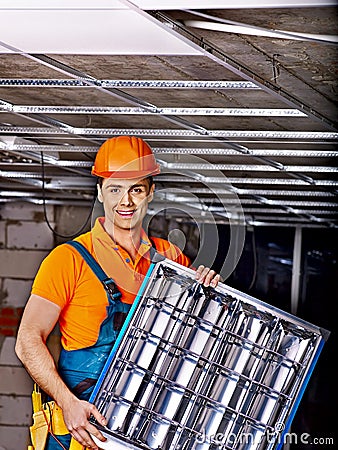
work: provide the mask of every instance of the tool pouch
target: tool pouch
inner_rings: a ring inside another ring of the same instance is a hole
[[[53,401],[50,401],[46,403],[41,403],[40,393],[36,385],[32,394],[33,404],[33,423],[30,427],[30,435],[34,450],[43,450],[45,449],[48,433],[56,435],[64,435],[69,433],[69,432],[64,422],[62,411],[60,407]]]

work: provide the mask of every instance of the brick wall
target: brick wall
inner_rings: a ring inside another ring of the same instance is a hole
[[[24,306],[30,294],[30,290],[33,279],[41,261],[54,245],[53,235],[45,223],[41,206],[25,203],[9,203],[0,206],[0,450],[26,450],[29,442],[29,429],[32,419],[31,394],[32,388],[32,381],[16,356],[14,351],[17,328],[21,317]],[[54,217],[54,211],[51,206],[47,211],[49,220],[53,223]]]

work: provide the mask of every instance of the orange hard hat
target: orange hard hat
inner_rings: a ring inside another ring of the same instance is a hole
[[[160,166],[157,164],[152,150],[148,144],[140,138],[127,136],[117,136],[109,139],[102,144],[97,153],[94,164],[92,168],[92,174],[103,178],[124,178],[128,179],[145,177],[160,174]]]

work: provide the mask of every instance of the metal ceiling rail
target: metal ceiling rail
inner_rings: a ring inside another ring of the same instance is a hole
[[[194,203],[188,202],[178,202],[178,204],[183,203],[185,207],[190,207],[201,211],[205,213],[213,213],[220,216],[224,218],[230,219],[238,217],[239,220],[244,220],[246,223],[246,218],[243,209],[239,201],[235,206],[230,206],[227,210],[223,207],[215,207],[211,206],[207,207],[199,202]],[[318,223],[326,224],[326,226],[334,228],[338,226],[336,223],[328,219],[315,216],[307,210],[304,211],[293,208],[289,206],[279,205],[281,207],[276,209],[282,214],[290,214],[301,217],[308,220]],[[164,197],[166,208],[172,207],[177,209],[177,202],[168,202]],[[264,210],[270,217],[271,213],[276,213],[276,210],[271,209],[269,210]],[[261,202],[265,204],[265,201]],[[254,213],[255,211],[258,209],[254,209]],[[262,200],[265,200],[263,197]]]
[[[225,90],[258,90],[261,88],[254,83],[249,81],[224,81],[212,80],[208,81],[194,80],[108,80],[97,80],[103,88],[121,88],[154,89],[190,89],[199,90],[201,89],[208,90],[220,89]],[[42,87],[82,88],[92,88],[88,82],[92,83],[93,78],[83,79],[34,79],[0,78],[0,87]]]
[[[1,142],[1,136],[0,138],[0,150],[14,150],[18,152],[23,152],[32,151],[39,152],[43,151],[44,153],[53,152],[51,153],[58,152],[67,152],[74,153],[78,152],[83,153],[92,153],[96,154],[99,146],[98,145],[94,146],[74,146],[70,144],[64,143],[58,145],[42,144],[21,144],[9,143]]]
[[[21,201],[22,201],[39,205],[47,204],[46,205],[64,206],[71,205],[69,206],[74,206],[74,200],[69,200],[61,199],[63,200],[53,199],[41,199],[26,197],[27,198],[22,198]],[[12,202],[13,203],[19,201],[15,198],[10,198],[2,197],[4,198],[0,198],[0,203],[8,203]],[[76,202],[77,206],[81,206],[88,207],[89,202],[85,200],[79,200]]]
[[[302,150],[280,149],[270,149],[266,148],[262,149],[251,149],[245,154],[240,154],[237,150],[222,148],[198,148],[156,147],[152,147],[153,152],[156,154],[170,154],[177,155],[181,154],[194,155],[232,156],[242,157],[243,156],[276,156],[280,157],[331,158],[338,157],[338,151],[326,150]],[[7,150],[14,150],[18,152],[34,151],[53,152],[74,153],[78,152],[83,153],[96,153],[99,146],[78,146],[67,144],[66,143],[57,145],[39,144],[8,144],[1,142],[1,136],[0,138],[0,149]]]
[[[317,221],[309,223],[309,218],[304,215],[297,217],[291,217],[284,215],[275,215],[270,212],[269,215],[269,220],[267,220],[267,216],[253,215],[246,214],[245,219],[246,225],[277,226],[287,226],[289,227],[296,224],[301,225],[303,228],[312,227],[310,228],[321,227],[325,224],[331,224],[332,222],[328,223],[327,219],[322,218]],[[188,220],[190,222],[192,218],[197,218],[200,223],[219,223],[229,225],[229,222],[226,216],[216,216],[211,219],[207,216],[193,215],[189,211],[189,217],[181,216],[176,217],[178,222],[183,223]],[[162,209],[157,210],[154,208],[149,211],[149,215],[161,214],[165,215]],[[236,221],[234,217],[231,221],[234,225]],[[242,221],[237,224],[242,226]]]
[[[197,163],[166,163],[164,167],[171,170],[183,170],[212,171],[233,171],[268,172],[272,172],[281,170],[285,172],[298,172],[321,173],[338,173],[338,168],[334,166],[292,165],[283,165],[283,168],[275,168],[265,165],[241,164]],[[89,168],[93,165],[92,161],[74,160],[65,160],[48,157],[45,157],[45,163],[54,166],[64,168],[74,168],[78,167],[83,168]],[[22,154],[18,154],[26,159],[33,159],[39,163],[35,164],[28,161],[1,161],[0,157],[0,165],[5,166],[13,166],[14,163],[17,167],[27,167],[40,166],[41,156],[39,155],[33,155],[30,153]],[[89,172],[79,172],[79,174],[87,176]],[[18,153],[9,151],[15,155]]]
[[[283,213],[293,214],[304,217],[307,219],[318,223],[321,222],[326,225],[332,227],[337,226],[332,221],[324,220],[318,217],[313,215],[314,213],[312,212],[300,210],[293,208],[288,204],[286,205],[277,205],[281,207],[277,209],[278,210],[282,210]],[[215,207],[208,207],[208,210],[224,217],[228,217],[228,213],[224,211],[224,206],[219,210]],[[271,206],[275,206],[272,201],[260,196],[254,196],[258,203],[260,203]],[[195,204],[191,204],[190,206],[194,207],[199,209],[202,205],[200,201]],[[271,210],[271,212],[276,211],[276,208]],[[26,181],[31,182],[30,179]],[[205,204],[203,208],[205,211]],[[167,203],[165,203],[167,208]]]
[[[204,197],[200,198],[192,195],[178,195],[174,196],[170,195],[167,198],[170,200],[175,201],[176,200],[180,202],[196,202],[204,204],[209,203],[215,204],[220,203],[224,205],[236,205],[239,203],[237,198],[226,198],[222,197],[222,199],[217,196],[209,197]],[[293,200],[283,200],[275,199],[263,202],[264,204],[274,206],[278,206],[285,205],[290,206],[313,207],[320,208],[318,207],[337,208],[338,206],[338,202],[309,201],[299,200],[301,201]],[[253,205],[258,203],[262,203],[258,199],[250,198],[240,198],[240,203],[244,208],[244,205]],[[338,210],[333,212],[338,215]]]
[[[268,196],[287,197],[292,196],[297,197],[335,197],[334,193],[326,191],[298,190],[289,191],[291,190],[251,189],[238,188],[230,185],[226,185],[221,188],[196,188],[189,186],[189,193],[194,194],[204,194],[208,195],[212,194],[215,196],[214,199],[219,198],[228,198],[232,196],[234,192],[242,198],[247,195],[252,197],[253,200],[256,196]],[[57,180],[45,181],[46,188],[51,189],[87,190],[95,185],[96,180],[92,179],[92,181],[88,178],[84,179],[79,177],[75,178],[68,176],[55,179]],[[2,170],[0,172],[0,176],[11,178],[21,178],[21,172],[7,172]],[[28,174],[31,178],[37,175],[38,179],[40,175],[33,172]],[[34,184],[40,187],[39,182]],[[270,201],[267,197],[266,202]],[[204,196],[201,200],[205,200]],[[47,178],[50,179],[50,174]],[[281,180],[285,182],[287,180]],[[277,203],[280,200],[276,200]]]
[[[333,193],[322,191],[300,191],[296,190],[292,191],[280,190],[245,189],[237,188],[235,192],[240,196],[242,202],[244,196],[248,195],[252,196],[272,196],[287,197],[291,196],[298,197],[321,197],[336,197]],[[76,190],[81,191],[86,191],[95,185],[95,180],[90,184],[76,185],[67,183],[63,181],[57,184],[53,182],[46,182],[45,185],[47,189],[56,190],[64,190],[68,189],[70,191]],[[212,190],[208,189],[196,189],[189,187],[189,193],[196,194],[215,194],[214,200],[218,198],[226,199],[233,194],[233,190],[219,189],[213,188]],[[1,184],[0,182],[0,189],[7,190],[9,185]],[[40,188],[40,183],[34,183],[35,187]],[[200,199],[205,201],[205,196]],[[254,201],[253,198],[247,200]]]
[[[247,154],[239,154],[238,151],[232,149],[216,148],[188,148],[166,147],[152,147],[155,154],[177,154],[200,155],[225,156],[267,156],[290,157],[318,157],[322,158],[329,157],[331,158],[338,157],[338,151],[322,150],[302,150],[280,149],[271,149],[267,148],[261,149],[249,149]]]
[[[78,71],[67,66],[44,55],[36,55],[20,52],[24,56],[35,61],[41,62],[43,64],[78,79],[82,79],[84,74],[82,74]],[[114,89],[108,90],[101,87],[95,79],[90,77],[92,81],[88,84],[92,86],[109,93],[111,95],[121,98],[126,101],[150,110],[155,109],[156,111],[156,106],[140,100],[118,89]],[[166,115],[162,115],[160,116],[176,124],[180,124],[192,132],[204,135],[208,135],[209,131],[204,128],[176,116]],[[304,181],[310,184],[315,184],[314,180],[304,175],[290,172],[289,175],[294,178]],[[249,150],[235,143],[227,141],[227,144],[238,150],[240,152],[245,152]],[[266,159],[265,158],[264,163],[276,167],[280,166],[280,163]],[[18,51],[18,50],[7,44],[0,41],[0,45],[12,51]],[[66,127],[69,134],[74,133],[78,134],[79,128]],[[308,216],[309,220],[317,221],[317,217]],[[200,174],[193,174],[196,178],[200,179]],[[46,120],[48,124],[50,120],[47,116]],[[215,136],[218,140],[223,136]],[[318,119],[315,113],[314,117]],[[132,134],[136,134],[134,130]],[[289,210],[289,212],[293,212],[293,210]],[[292,106],[296,106],[293,103]]]
[[[299,179],[279,178],[251,178],[221,177],[208,177],[204,176],[199,178],[200,179],[190,177],[159,175],[154,179],[158,183],[185,183],[189,185],[192,183],[200,183],[205,184],[208,186],[215,184],[222,184],[224,189],[225,182],[231,185],[233,184],[255,184],[270,185],[303,186],[308,184],[304,181]],[[56,186],[60,185],[64,182],[70,183],[69,187],[76,186],[89,187],[95,185],[95,179],[92,177],[75,177],[71,175],[65,176],[58,176],[57,180],[54,182]],[[18,179],[24,178],[37,179],[41,179],[41,174],[36,172],[22,171],[8,171],[0,170],[0,177]],[[338,186],[338,181],[334,180],[325,180],[319,179],[315,181],[317,186],[333,187]],[[49,173],[48,178],[55,177],[55,175],[50,175]],[[53,185],[50,183],[46,182],[46,186]]]
[[[300,186],[308,185],[308,183],[301,179],[277,178],[251,178],[247,177],[243,178],[229,177],[202,177],[199,179],[194,179],[190,177],[174,176],[167,176],[159,175],[155,178],[157,182],[192,183],[204,183],[208,185],[213,184],[223,184],[227,183],[232,184],[257,184],[280,185],[287,185],[291,186],[295,185]],[[317,186],[338,186],[338,181],[334,180],[323,180],[319,179],[315,181]]]
[[[83,168],[89,168],[94,164],[90,161],[82,161],[64,160],[46,157],[45,155],[44,160],[45,164],[66,169],[74,168],[78,167]],[[37,168],[41,167],[41,156],[37,155],[21,154],[27,161],[2,161],[0,156],[0,165],[4,167],[8,166],[11,167],[14,165],[21,168],[23,167],[28,168],[37,167]],[[74,173],[78,173],[83,176],[88,176],[90,172],[86,171],[77,171]],[[16,155],[16,152],[10,152],[14,155]]]
[[[209,170],[228,171],[259,171],[266,172],[279,170],[287,172],[291,172],[332,173],[338,173],[338,168],[334,166],[334,167],[327,166],[301,165],[281,165],[278,167],[273,167],[264,165],[244,164],[232,164],[210,163],[202,164],[204,163],[180,163],[176,162],[172,163],[168,162],[165,166],[166,169],[181,170],[204,170],[211,171]]]
[[[44,134],[48,135],[69,133],[86,136],[93,136],[136,135],[144,137],[149,136],[196,136],[196,131],[183,129],[140,129],[134,128],[130,129],[122,128],[87,128],[73,127],[68,125],[67,129],[61,128],[22,127],[18,126],[0,126],[0,133],[7,134],[26,134],[37,135]],[[281,139],[308,139],[310,143],[314,139],[324,139],[334,141],[338,139],[338,133],[334,132],[300,131],[278,131],[262,130],[258,131],[254,130],[208,130],[208,136],[219,138],[232,138],[243,137],[258,138]]]
[[[296,201],[282,201],[276,201],[275,206],[282,205],[297,206],[309,208],[336,208],[338,204],[330,202]],[[29,191],[25,190],[26,191],[14,190],[0,190],[0,197],[18,198],[29,197],[41,198],[41,193],[33,190]],[[204,204],[206,208],[210,207],[204,203],[213,203],[217,209],[217,197],[202,198],[200,199],[189,196],[179,196],[176,200],[180,202],[185,202],[200,203]],[[82,194],[78,193],[74,194],[74,192],[66,191],[59,193],[48,191],[48,198],[72,198],[76,200],[79,199]],[[246,205],[254,205],[258,203],[257,200],[251,199],[245,199],[241,198],[240,203],[243,209],[247,212]],[[230,205],[238,205],[238,199],[229,198],[223,203],[225,206]],[[326,210],[320,210],[324,214],[338,214],[338,211]],[[175,201],[172,199],[156,199],[157,202],[164,203],[168,200]],[[264,211],[267,212],[276,211],[276,209],[265,209]],[[88,194],[88,199],[92,199],[92,194]],[[258,211],[262,212],[264,210],[255,209],[252,211]],[[303,211],[310,212],[309,210],[305,210]]]
[[[39,163],[38,167],[40,167],[43,163],[58,167],[61,167],[67,171],[75,173],[81,176],[87,177],[89,175],[87,171],[81,169],[77,169],[77,167],[87,167],[87,161],[76,161],[77,164],[72,164],[72,160],[69,164],[63,164],[63,162],[67,162],[50,155],[44,155],[40,152],[27,152],[23,153],[12,150],[6,150],[9,154],[17,156],[20,158],[24,158],[28,160],[35,161]],[[35,165],[31,162],[11,162],[7,164],[0,160],[0,164],[4,166],[8,165],[13,166],[14,163],[18,167],[28,167]],[[92,165],[91,161],[88,162]]]
[[[60,72],[65,73],[69,76],[82,80],[85,78],[86,82],[97,89],[116,97],[120,98],[129,103],[131,103],[146,109],[156,109],[156,106],[132,96],[119,89],[107,89],[100,86],[99,81],[92,77],[88,77],[87,75],[60,62],[52,59],[45,55],[37,55],[21,52],[22,55],[28,58],[39,62]],[[160,115],[165,119],[176,124],[178,123],[198,134],[204,135],[208,135],[209,131],[204,128],[176,116],[168,115]],[[237,150],[241,153],[247,153],[248,149],[234,142],[229,142],[227,139],[227,145]],[[314,180],[301,174],[294,173],[290,172],[290,177],[302,179],[310,184],[314,184]],[[261,157],[257,157],[263,162],[268,165],[273,165],[274,167],[278,167],[279,163]],[[20,50],[0,41],[0,45],[12,51],[16,51]],[[225,139],[218,136],[217,139],[223,142]],[[131,7],[136,10],[135,6]],[[88,79],[92,80],[89,83]]]
[[[309,105],[288,92],[285,89],[271,81],[264,78],[249,68],[240,63],[230,56],[225,54],[224,51],[218,48],[212,43],[194,34],[183,25],[169,17],[162,12],[158,11],[148,11],[147,13],[135,8],[138,13],[148,18],[151,17],[167,31],[180,39],[209,58],[228,69],[237,75],[246,80],[254,83],[270,94],[291,106],[301,111],[305,112],[308,116],[321,123],[332,130],[337,130],[337,124],[331,120],[324,116]]]
[[[324,223],[330,225],[331,222],[328,223],[326,219],[319,219],[313,223],[309,224],[309,219],[305,217],[289,217],[282,215],[277,215],[269,214],[269,221],[266,221],[267,217],[265,216],[254,215],[254,217],[248,215],[244,218],[247,225],[256,226],[277,226],[282,227],[286,226],[289,227],[295,224],[300,225],[304,228],[311,227],[311,228],[322,227]],[[47,204],[48,205],[74,205],[74,200],[64,200],[48,199],[42,200],[28,197],[22,199],[22,201],[39,205]],[[228,225],[230,220],[224,216],[220,216],[213,218],[212,223],[220,223]],[[5,198],[0,198],[0,203],[18,202],[16,198]],[[199,220],[202,223],[210,223],[210,219],[202,217],[199,214],[194,217]],[[82,201],[77,201],[77,205],[87,207],[90,201],[84,200]],[[161,214],[164,215],[164,211],[149,210],[149,215]],[[185,217],[177,217],[180,222],[185,221]],[[189,222],[193,217],[190,212],[189,214]],[[231,222],[235,225],[236,220],[234,217]],[[243,222],[239,221],[238,225],[243,225]]]
[[[59,176],[47,174],[45,177],[45,189],[55,189],[60,190],[66,189],[73,190],[91,190],[96,184],[96,178],[92,176],[91,177],[75,176],[70,174],[66,175]],[[27,183],[37,187],[41,187],[42,183],[41,178],[42,178],[41,173],[24,171],[6,171],[0,169],[0,177],[18,182],[23,183],[27,181]]]
[[[32,191],[22,191],[16,190],[18,191],[10,190],[12,191],[1,190],[0,193],[0,197],[5,198],[3,197],[10,198],[18,198],[22,199],[24,193],[26,198],[27,197],[41,198],[41,194],[40,192]],[[54,197],[60,200],[64,198],[77,200],[81,197],[79,193],[63,192],[58,192],[56,193],[52,192],[48,192],[48,197],[50,198],[54,198]],[[83,200],[83,198],[80,199]]]
[[[297,218],[288,220],[284,219],[283,218],[283,222],[278,222],[278,218],[273,217],[273,220],[269,221],[266,221],[266,217],[256,216],[253,218],[247,218],[246,221],[248,226],[261,226],[269,227],[273,226],[284,227],[297,226],[301,226],[301,228],[322,228],[322,225],[313,223],[305,222],[301,219]]]
[[[235,193],[242,198],[242,196],[269,196],[286,197],[290,196],[299,197],[336,197],[332,192],[324,191],[313,191],[311,190],[307,191],[295,190],[291,191],[283,189],[282,190],[256,189],[251,189],[235,188],[231,185],[231,189],[213,187],[212,190],[209,188],[193,188],[189,185],[189,193],[196,194],[213,194],[218,197],[227,198]],[[78,178],[76,183],[74,183],[74,179],[67,177],[66,179],[62,178],[55,181],[46,181],[45,185],[47,189],[60,190],[66,189],[73,190],[81,190],[85,191],[94,186],[96,182],[94,179],[88,183],[89,179]],[[0,171],[0,176],[5,177],[8,172],[4,171]],[[36,181],[33,185],[40,187],[40,183]],[[7,188],[7,184],[6,186],[0,186],[3,189]],[[16,177],[10,177],[14,179]]]
[[[40,124],[45,124],[52,129],[56,129],[60,130],[61,129],[66,133],[72,134],[76,134],[74,131],[73,127],[68,124],[41,114],[25,114],[14,111],[14,105],[11,103],[0,99],[0,106],[2,110],[19,116],[22,116]],[[85,137],[83,138],[86,140],[94,143],[98,143],[93,139]],[[1,41],[0,44],[1,46]]]
[[[274,213],[287,214],[289,211],[283,209],[273,208],[275,209],[253,208],[249,208],[243,207],[243,210],[244,214],[253,214],[258,213],[263,214],[261,213],[269,214]],[[337,212],[335,211],[319,210],[297,209],[299,208],[293,210],[294,214],[301,215],[305,214],[303,215],[311,214],[332,216],[333,215],[337,216]],[[214,208],[216,209],[210,209],[210,212],[216,212],[218,211],[217,207]],[[218,209],[221,211],[224,209],[222,208]],[[322,218],[322,220],[327,220],[326,218]],[[315,220],[319,219],[320,220],[317,216]]]
[[[270,117],[307,117],[306,114],[296,109],[274,108],[270,109],[258,108],[223,108],[201,107],[197,108],[193,107],[188,108],[176,107],[157,107],[156,111],[151,111],[136,107],[119,107],[97,106],[61,106],[57,105],[53,106],[43,105],[13,105],[10,112],[28,114],[32,113],[55,114],[72,114],[115,115],[163,115],[216,116],[237,116]],[[8,108],[0,106],[0,112],[4,111],[9,112]]]
[[[48,57],[45,55],[39,55],[29,54],[21,51],[20,53],[24,56],[59,71],[77,79],[85,80],[88,84],[113,96],[120,98],[129,103],[136,104],[146,109],[156,109],[156,106],[132,96],[118,89],[106,89],[99,85],[99,81],[92,77],[88,77],[87,75],[60,62]],[[162,115],[162,117],[169,121],[177,124],[178,123],[198,134],[207,135],[210,133],[206,129],[176,116],[166,115]],[[314,180],[301,174],[289,172],[290,176],[294,178],[302,179],[310,184],[315,184]],[[234,142],[229,142],[227,139],[227,144],[241,153],[247,153],[248,149]],[[268,165],[278,167],[280,163],[261,157],[257,157],[263,162]],[[0,41],[0,45],[12,51],[17,51],[20,50]],[[216,138],[224,144],[224,139],[219,136]],[[89,78],[92,81],[88,81]]]
[[[309,190],[305,191],[301,190],[284,190],[254,189],[247,189],[237,188],[235,192],[239,195],[246,195],[283,196],[287,197],[291,196],[318,197],[334,197],[333,193],[325,191],[315,191]],[[213,187],[212,191],[208,188],[194,188],[190,187],[189,192],[193,194],[208,194],[212,193],[218,196],[224,196],[231,195],[230,191],[225,188],[215,188]]]

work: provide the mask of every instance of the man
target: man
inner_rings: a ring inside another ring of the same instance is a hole
[[[142,227],[148,204],[153,199],[154,187],[152,176],[159,173],[159,167],[149,146],[141,138],[121,136],[107,140],[98,151],[92,171],[98,178],[98,198],[104,209],[104,217],[97,219],[91,231],[76,238],[76,242],[83,244],[99,263],[106,274],[114,280],[121,294],[112,299],[87,263],[74,247],[66,243],[55,248],[42,263],[34,281],[31,295],[26,305],[18,332],[16,352],[34,381],[62,408],[64,421],[70,434],[48,437],[47,450],[69,448],[71,437],[87,448],[98,449],[91,436],[105,442],[103,435],[89,420],[92,415],[102,426],[106,424],[105,419],[88,400],[127,313],[136,295],[150,264],[150,249],[155,245],[157,252],[185,266],[190,266],[190,261],[177,247],[165,240],[157,238],[149,239]],[[62,348],[57,368],[46,344],[46,339],[58,321],[60,327]],[[200,266],[196,272],[196,280],[205,285],[216,286],[220,276],[205,266]]]

